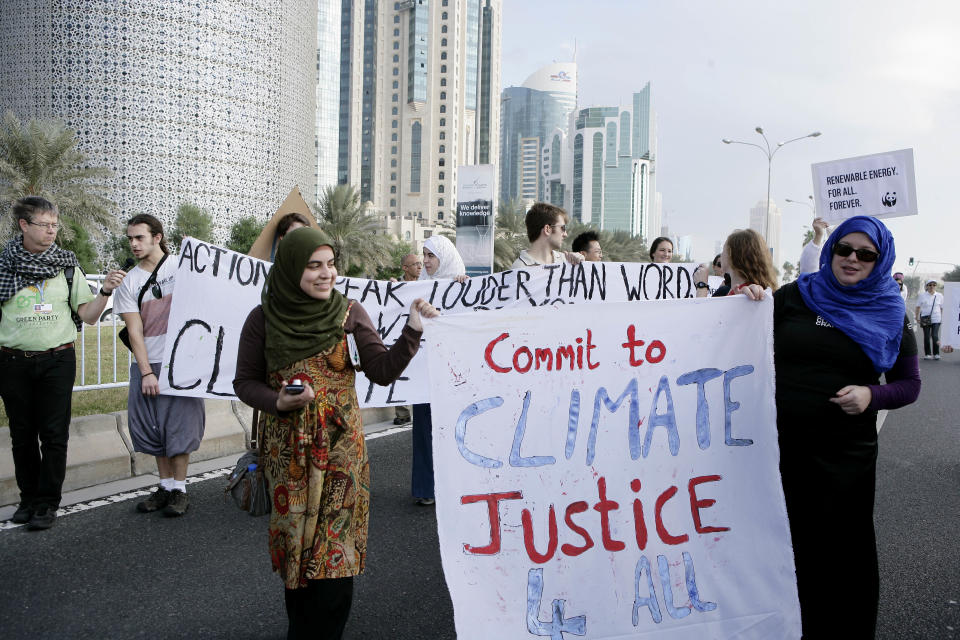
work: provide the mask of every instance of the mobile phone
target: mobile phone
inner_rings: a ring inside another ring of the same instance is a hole
[[[294,380],[287,384],[284,389],[285,393],[292,395],[299,395],[305,390],[305,386],[301,380]]]

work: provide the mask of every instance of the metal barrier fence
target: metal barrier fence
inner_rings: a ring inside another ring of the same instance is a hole
[[[111,297],[96,324],[92,325],[82,324],[77,348],[78,356],[78,373],[74,391],[112,388],[129,386],[129,369],[132,362],[132,355],[117,337],[118,330],[124,326],[122,320],[112,312],[113,297]],[[100,290],[105,275],[87,275],[86,280],[96,292]],[[95,371],[88,371],[88,350],[94,350],[95,360]],[[118,363],[122,363],[122,369],[118,369]],[[103,340],[106,333],[107,340]],[[94,331],[95,337],[91,336]]]

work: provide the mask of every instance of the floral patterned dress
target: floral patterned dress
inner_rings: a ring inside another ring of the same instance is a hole
[[[267,416],[264,435],[264,463],[273,498],[273,506],[269,528],[269,545],[273,568],[282,576],[286,588],[293,589],[306,585],[308,580],[354,576],[363,572],[367,547],[370,491],[369,464],[358,403],[354,388],[355,374],[349,359],[345,335],[340,342],[329,349],[270,374],[268,384],[279,391],[284,380],[301,379],[313,389],[316,399],[305,408],[280,417]]]

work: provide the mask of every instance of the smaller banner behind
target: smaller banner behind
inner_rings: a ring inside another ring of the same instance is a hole
[[[460,165],[457,170],[456,247],[464,261],[467,275],[473,277],[492,273],[495,226],[494,187],[494,165]]]
[[[391,345],[399,338],[414,299],[424,298],[447,315],[510,307],[536,307],[551,304],[597,304],[607,302],[657,300],[695,297],[692,275],[694,264],[611,263],[583,263],[577,266],[565,263],[529,269],[511,270],[458,282],[450,280],[391,282],[353,278],[338,278],[335,288],[364,306],[384,344]],[[212,398],[235,397],[232,389],[240,333],[249,312],[260,303],[262,287],[273,264],[190,238],[184,240],[178,260],[178,272],[168,325],[161,389],[164,394]],[[357,376],[357,394],[362,407],[376,407],[429,402],[428,377],[423,347],[397,381],[385,387],[370,382],[361,372]]]
[[[942,322],[940,339],[942,345],[948,345],[956,349],[960,349],[960,282],[944,282],[944,299],[942,313]]]
[[[584,306],[506,309],[485,314],[442,317],[428,321],[425,329],[430,376],[437,514],[442,559],[459,639],[586,638],[733,638],[763,640],[800,637],[801,627],[790,536],[779,473],[772,352],[772,297],[758,303],[739,297],[640,304],[606,304],[602,311]]]
[[[867,215],[882,218],[918,215],[914,168],[913,149],[904,149],[889,152],[812,164],[813,187],[817,214],[833,225],[855,215]]]

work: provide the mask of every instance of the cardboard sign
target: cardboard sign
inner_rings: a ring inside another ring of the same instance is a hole
[[[759,303],[740,297],[665,301],[658,304],[605,304],[602,313],[585,306],[506,309],[485,314],[442,317],[427,321],[425,335],[429,363],[438,526],[443,565],[459,639],[584,638],[799,638],[801,627],[790,536],[780,479],[772,351],[772,298]]]
[[[398,339],[407,321],[409,307],[416,298],[424,298],[447,315],[510,307],[533,307],[551,304],[591,304],[607,302],[656,300],[694,297],[693,264],[611,263],[584,263],[575,266],[565,263],[521,270],[512,270],[466,280],[463,284],[450,280],[391,282],[352,278],[338,278],[336,288],[347,297],[358,300],[367,312],[383,342],[390,346]],[[248,313],[261,302],[261,292],[272,263],[188,238],[183,243],[178,261],[177,284],[169,318],[161,387],[164,394],[212,398],[235,397],[232,389],[240,333]],[[429,402],[427,363],[422,347],[397,381],[386,387],[372,383],[360,372],[357,376],[357,395],[363,408]]]
[[[867,215],[883,218],[918,215],[914,168],[913,149],[904,149],[889,152],[812,164],[813,187],[817,214],[833,225],[855,215]]]
[[[273,216],[264,227],[248,253],[248,255],[259,259],[272,261],[278,241],[276,232],[279,221],[290,213],[298,213],[302,215],[310,222],[310,227],[319,228],[309,207],[306,203],[298,187],[295,185]]]
[[[944,282],[944,296],[942,312],[942,322],[940,338],[941,345],[948,345],[956,349],[960,349],[960,282]]]

